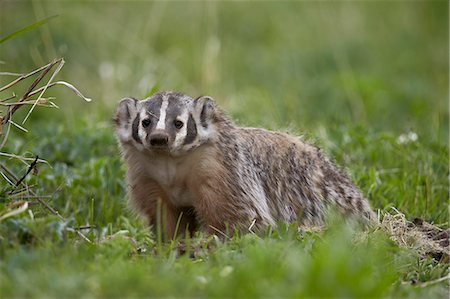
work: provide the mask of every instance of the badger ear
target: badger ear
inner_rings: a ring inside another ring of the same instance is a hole
[[[216,108],[215,107],[215,103],[212,97],[207,96],[203,96],[198,98],[194,101],[194,105],[196,113],[201,125],[206,128],[210,122],[211,122],[214,117],[215,112]]]
[[[137,108],[138,100],[133,98],[125,98],[120,101],[116,110],[116,113],[113,119],[114,124],[118,127],[126,125],[130,123],[132,119],[136,116],[137,112]]]

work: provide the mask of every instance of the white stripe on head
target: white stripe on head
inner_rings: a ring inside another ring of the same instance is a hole
[[[164,95],[163,98],[160,110],[158,124],[157,122],[156,129],[160,129],[164,130],[165,129],[166,115],[167,109],[169,102],[167,95]]]
[[[178,148],[181,147],[186,137],[187,133],[187,124],[189,116],[189,111],[186,109],[180,116],[175,119],[182,121],[184,125],[183,126],[176,134],[174,144],[174,148]]]
[[[138,125],[138,134],[139,138],[143,143],[146,140],[147,134],[146,130],[142,127],[141,122],[141,121],[147,117],[146,111],[142,110],[140,114],[140,123]]]

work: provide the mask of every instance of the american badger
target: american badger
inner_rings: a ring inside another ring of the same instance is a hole
[[[257,128],[245,128],[236,126],[216,104],[211,97],[205,96],[194,99],[184,94],[173,92],[159,92],[142,101],[131,98],[121,99],[114,118],[116,134],[128,169],[126,177],[129,188],[129,196],[132,206],[145,217],[150,225],[162,225],[166,236],[173,236],[177,228],[179,232],[201,230],[214,233],[237,229],[259,228],[269,225],[274,226],[279,221],[288,223],[297,222],[301,225],[321,226],[324,221],[324,212],[332,205],[345,214],[359,215],[362,219],[373,220],[375,216],[368,203],[346,174],[338,168],[317,148],[304,142],[299,138],[283,133]]]

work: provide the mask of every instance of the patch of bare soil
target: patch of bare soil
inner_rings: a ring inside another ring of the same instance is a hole
[[[415,218],[412,222],[407,220],[404,214],[398,212],[395,214],[386,213],[380,223],[381,228],[385,230],[393,240],[403,247],[414,249],[423,255],[427,255],[431,256],[438,261],[442,263],[449,263],[450,250],[449,241],[450,229],[443,229],[435,225],[429,223],[419,218]]]

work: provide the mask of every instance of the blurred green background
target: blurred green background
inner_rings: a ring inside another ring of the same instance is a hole
[[[126,96],[144,97],[154,88],[161,90],[181,90],[193,96],[208,94],[214,97],[245,124],[274,127],[284,127],[292,125],[306,131],[320,125],[335,126],[346,122],[363,125],[376,130],[387,130],[400,134],[411,130],[417,132],[421,138],[448,143],[448,2],[441,1],[388,2],[384,1],[300,2],[207,2],[89,1],[1,1],[1,32],[2,36],[40,19],[54,15],[59,15],[43,27],[0,45],[3,71],[26,72],[57,57],[64,57],[67,62],[59,77],[74,84],[95,101],[92,105],[72,106],[72,102],[80,102],[65,91],[57,93],[64,115],[71,121],[80,116],[80,108],[86,116],[104,109],[109,112],[119,99]]]
[[[61,110],[37,108],[25,126],[31,132],[26,134],[14,128],[3,151],[33,157],[37,154],[53,166],[39,165],[39,175],[26,177],[39,195],[53,194],[50,202],[68,221],[59,221],[38,205],[31,206],[35,219],[26,213],[0,223],[0,286],[8,297],[36,297],[93,296],[114,297],[155,295],[159,296],[302,297],[339,295],[345,297],[448,297],[448,283],[437,283],[428,288],[416,287],[409,281],[428,282],[448,275],[448,265],[395,248],[379,234],[369,235],[369,242],[361,247],[354,245],[355,235],[339,228],[327,234],[297,235],[295,227],[288,233],[281,229],[269,237],[260,239],[250,235],[210,248],[211,238],[197,238],[200,254],[195,259],[177,258],[171,246],[165,254],[154,254],[154,236],[127,210],[123,167],[113,134],[111,120],[117,101],[126,96],[143,98],[157,90],[177,90],[194,96],[209,94],[240,124],[289,131],[317,144],[347,170],[376,210],[391,211],[394,206],[410,219],[418,217],[448,229],[449,125],[449,6],[448,1],[332,1],[240,2],[58,1],[4,1],[0,3],[0,38],[46,17],[58,15],[45,25],[0,44],[0,72],[26,73],[62,56],[67,62],[55,79],[69,81],[94,101],[88,104],[63,87],[54,87],[45,94],[54,97]],[[90,239],[99,242],[97,248],[79,246],[77,236],[66,231],[66,226],[95,225],[96,229],[85,232]],[[27,166],[2,157],[16,173],[25,173]],[[28,79],[12,90],[20,95],[33,79]],[[29,109],[23,109],[13,117],[19,123]],[[0,87],[12,80],[12,76],[0,76]],[[1,191],[0,209],[10,201]],[[0,93],[2,99],[12,95],[9,91]],[[142,257],[140,247],[149,250]],[[128,237],[119,237],[125,230]]]

